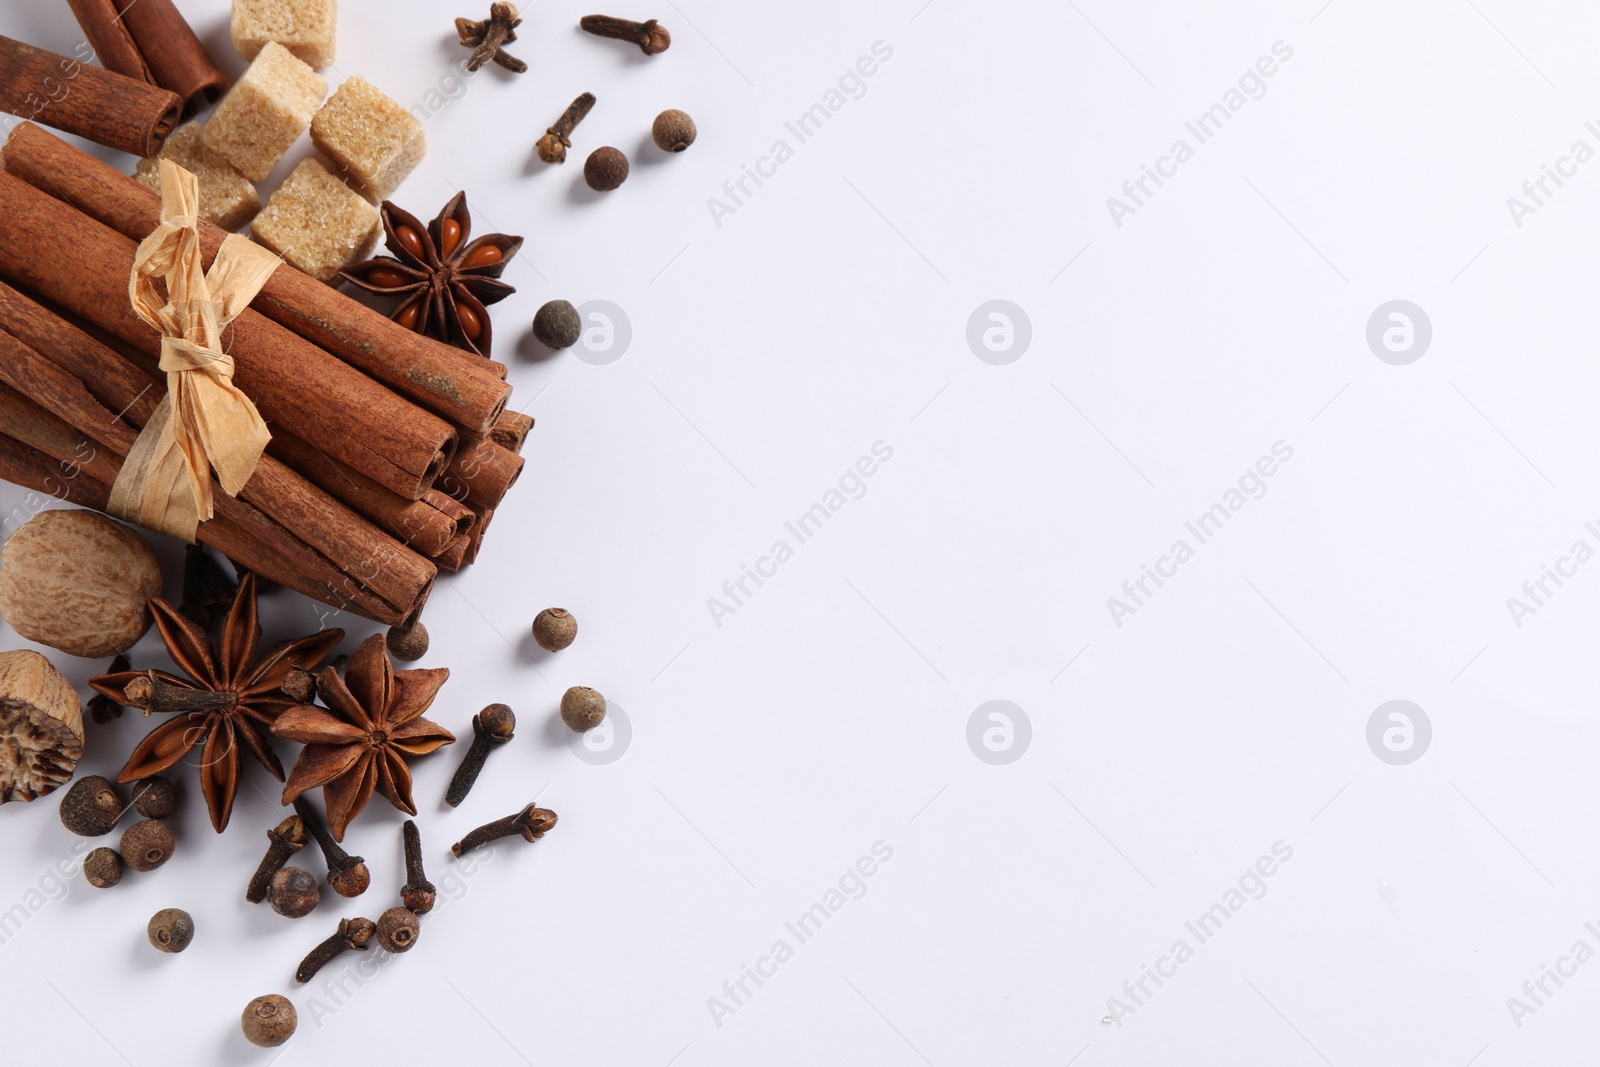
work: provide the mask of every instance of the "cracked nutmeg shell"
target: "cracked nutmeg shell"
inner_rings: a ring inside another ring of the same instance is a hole
[[[98,658],[110,656],[131,647],[152,625],[147,602],[160,595],[162,578],[159,563],[149,544],[131,529],[92,511],[54,510],[37,515],[10,536],[0,554],[0,614],[23,637],[76,656]]]
[[[28,802],[50,793],[71,778],[82,755],[84,740],[82,710],[76,690],[42,655],[29,649],[0,653],[0,803],[12,801]]]

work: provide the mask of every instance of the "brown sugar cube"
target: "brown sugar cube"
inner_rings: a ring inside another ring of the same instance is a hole
[[[387,199],[423,158],[427,146],[421,121],[358,75],[343,82],[314,118],[310,131],[314,145],[335,164],[333,169],[374,204]]]
[[[260,210],[261,204],[255,185],[240,174],[227,160],[204,146],[200,124],[192,122],[183,126],[170,136],[158,157],[140,159],[134,177],[152,192],[160,193],[159,160],[166,159],[193,173],[198,180],[201,216],[224,230],[234,231],[248,221]]]
[[[329,282],[336,279],[339,271],[367,257],[381,235],[378,210],[312,158],[299,163],[285,183],[271,196],[264,210],[256,216],[251,228],[253,238],[293,266],[319,280]]]
[[[336,0],[233,0],[230,29],[233,43],[240,56],[248,61],[254,60],[267,43],[278,43],[313,68],[320,69],[333,65],[335,49]]]
[[[326,80],[280,45],[269,41],[260,51],[255,60],[220,103],[202,131],[205,145],[225,158],[249,180],[263,181],[296,140],[306,131],[327,93]]]

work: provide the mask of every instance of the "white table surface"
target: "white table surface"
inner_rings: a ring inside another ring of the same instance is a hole
[[[427,109],[431,154],[395,198],[424,219],[464,187],[479,227],[527,237],[494,320],[519,407],[537,417],[525,474],[498,516],[479,565],[433,592],[429,665],[452,668],[436,716],[463,737],[482,704],[510,702],[522,724],[460,811],[441,805],[460,747],[419,762],[416,793],[439,907],[414,953],[379,966],[346,956],[309,987],[292,988],[294,963],[344,915],[377,914],[400,885],[399,814],[377,799],[349,834],[375,871],[373,892],[291,923],[241,899],[278,808],[275,782],[250,767],[229,833],[212,834],[189,768],[176,859],[107,893],[84,885],[52,800],[0,810],[0,1001],[5,1063],[266,1064],[238,1035],[238,1011],[258,993],[290,993],[302,1024],[279,1062],[620,1064],[1539,1065],[1592,1063],[1600,989],[1595,706],[1600,563],[1562,564],[1578,541],[1600,550],[1593,300],[1600,163],[1561,164],[1578,140],[1600,150],[1599,12],[1586,5],[1485,0],[1153,3],[666,3],[616,12],[662,19],[675,43],[653,60],[576,32],[577,4],[528,5],[519,79],[493,68],[463,84],[451,20],[487,4],[343,0],[336,69]],[[624,308],[632,339],[623,351],[547,354],[527,338],[532,312],[551,297]],[[632,726],[620,760],[578,759],[553,711],[572,684],[601,688]],[[452,863],[448,842],[536,796],[562,816],[547,840]],[[0,32],[67,52],[81,38],[63,3],[0,8]],[[1374,352],[1367,321],[1391,300],[1413,301],[1432,328],[1427,351]],[[533,140],[584,89],[600,96],[564,168],[537,163]],[[145,919],[166,905],[190,909],[200,932],[186,955],[161,958],[145,945]],[[1368,746],[1368,722],[1388,700],[1412,701],[1421,754]],[[114,774],[147,724],[133,715],[91,733],[83,770]],[[630,153],[633,177],[606,198],[581,186],[581,158],[602,143]],[[649,120],[666,106],[691,112],[701,139],[680,157],[648,147]],[[551,657],[526,638],[535,611],[553,604],[577,614],[578,643]],[[180,5],[230,70],[226,2],[186,0]],[[315,627],[312,604],[283,593],[264,602],[272,635]],[[1548,166],[1577,172],[1520,219],[1506,203]],[[1528,615],[1507,605],[1547,565],[1572,572]],[[830,517],[804,542],[785,526],[820,502]],[[1204,143],[1187,126],[1220,102],[1229,117]],[[1148,164],[1171,175],[1133,200],[1121,191]],[[1203,541],[1186,527],[1219,502],[1228,518]],[[1002,320],[968,321],[990,300],[1011,302],[1009,351]],[[787,126],[819,103],[829,116],[804,142]],[[1129,599],[1145,564],[1170,575]],[[26,507],[25,493],[4,487],[0,513]],[[104,663],[65,662],[79,684]],[[135,662],[164,662],[151,634]]]

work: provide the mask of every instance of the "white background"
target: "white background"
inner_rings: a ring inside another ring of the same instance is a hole
[[[374,890],[291,923],[241,899],[278,809],[274,782],[251,766],[228,834],[213,836],[189,768],[176,859],[107,893],[49,876],[76,846],[47,801],[0,810],[0,909],[44,901],[0,948],[7,1062],[266,1063],[237,1033],[243,1003],[265,991],[291,994],[302,1023],[280,1062],[667,1064],[1578,1064],[1592,1061],[1600,964],[1583,965],[1519,1024],[1506,1002],[1582,941],[1599,951],[1594,766],[1600,565],[1583,568],[1518,627],[1505,603],[1600,519],[1594,486],[1593,241],[1600,217],[1592,163],[1517,226],[1505,201],[1566,153],[1600,111],[1590,6],[1489,0],[975,4],[956,0],[790,4],[666,0],[648,9],[674,32],[671,51],[654,58],[576,32],[577,4],[531,4],[515,52],[533,68],[519,78],[490,67],[429,118],[430,156],[395,199],[424,219],[464,187],[479,227],[527,237],[496,318],[497,352],[538,428],[478,565],[433,592],[429,665],[452,668],[435,716],[465,739],[482,704],[510,702],[521,724],[460,811],[439,800],[463,746],[419,762],[416,787],[431,876],[448,892],[416,949],[358,985],[291,987],[294,963],[344,915],[378,914],[401,883],[399,815],[377,799],[349,835],[374,870]],[[450,22],[486,4],[344,0],[335,80],[359,73],[408,106],[425,103],[464,58]],[[1143,607],[1117,625],[1106,605],[1281,440],[1294,455]],[[894,456],[720,627],[707,605],[880,440]],[[632,346],[609,366],[544,352],[526,336],[533,310],[554,297],[615,302],[632,322]],[[632,745],[609,766],[576,759],[553,713],[568,685],[595,685],[630,717]],[[449,861],[447,843],[537,795],[562,821],[541,844],[507,843],[473,868]],[[1403,297],[1432,319],[1432,347],[1405,367],[1379,361],[1365,339],[1374,308]],[[1367,719],[1392,698],[1424,708],[1434,737],[1420,761],[1391,766],[1368,749]],[[1012,300],[1031,320],[1032,346],[1009,366],[981,362],[965,339],[974,308]],[[966,742],[973,710],[1001,698],[1025,710],[1032,741],[1015,763],[990,766]],[[1206,145],[1185,130],[1281,40],[1293,54]],[[1185,930],[1279,842],[1293,855],[1207,944]],[[879,42],[893,55],[803,146],[786,129]],[[785,930],[879,842],[893,853],[807,944]],[[66,53],[81,39],[63,4],[7,4],[0,31]],[[1119,228],[1106,201],[1182,137],[1196,156]],[[584,89],[600,96],[564,168],[538,163],[533,140]],[[163,906],[187,907],[200,930],[186,955],[162,958],[145,945],[145,918]],[[134,716],[90,732],[84,770],[114,774],[148,724]],[[708,203],[782,138],[795,153],[719,224]],[[631,155],[632,178],[603,198],[581,185],[581,158],[604,143]],[[530,618],[550,604],[576,613],[578,643],[552,658],[526,638]],[[650,118],[667,106],[695,115],[701,139],[674,158],[647,145]],[[232,74],[225,2],[180,5]],[[312,604],[283,593],[265,602],[273,637],[315,628]],[[782,939],[794,955],[736,1005],[723,990]],[[1182,938],[1195,952],[1151,997],[1122,992]],[[64,663],[79,684],[104,663]],[[135,662],[164,663],[152,636]]]

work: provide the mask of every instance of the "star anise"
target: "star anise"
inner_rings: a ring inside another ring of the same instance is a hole
[[[306,792],[322,785],[330,828],[336,840],[342,840],[349,823],[365,807],[376,789],[397,808],[413,816],[418,814],[412,799],[412,778],[405,758],[425,755],[455,740],[453,733],[422,716],[450,674],[447,668],[394,671],[381,633],[368,638],[350,659],[343,680],[333,668],[325,668],[318,677],[318,692],[329,710],[307,704],[292,708],[279,717],[272,728],[278,736],[305,744],[286,785],[282,801],[287,805]]]
[[[239,785],[241,746],[282,782],[285,773],[267,738],[271,723],[296,703],[279,688],[294,667],[315,668],[342,640],[343,630],[331,629],[280,644],[259,655],[261,631],[257,616],[255,575],[245,574],[223,627],[219,652],[205,632],[160,598],[149,601],[155,623],[171,658],[187,678],[156,670],[115,672],[90,679],[90,686],[118,703],[151,712],[171,713],[173,717],[151,731],[136,748],[118,778],[125,784],[168,771],[203,742],[199,771],[201,786],[215,831],[226,829]]]
[[[492,325],[485,305],[497,303],[516,291],[498,278],[522,245],[522,238],[493,233],[471,241],[471,220],[464,193],[458,193],[427,227],[392,202],[384,201],[380,212],[391,257],[377,257],[342,272],[343,278],[372,293],[405,298],[390,316],[404,327],[486,357],[492,348]]]

